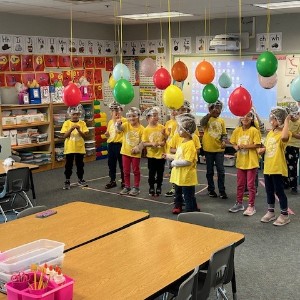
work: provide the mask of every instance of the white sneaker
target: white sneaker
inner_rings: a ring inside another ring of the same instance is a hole
[[[266,223],[268,223],[276,219],[275,213],[273,212],[268,211],[261,219],[261,222]]]
[[[279,216],[273,224],[273,225],[278,226],[282,226],[287,224],[291,222],[290,221],[289,215],[285,215],[281,214]]]
[[[137,196],[140,192],[139,188],[133,187],[129,193],[130,196]]]
[[[255,208],[254,206],[250,206],[250,204],[244,212],[243,215],[246,216],[251,216],[255,214],[256,212]]]

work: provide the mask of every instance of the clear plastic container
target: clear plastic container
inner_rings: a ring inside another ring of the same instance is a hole
[[[10,273],[17,272],[23,270],[29,269],[32,264],[41,264],[61,256],[63,255],[64,248],[65,244],[60,242],[45,239],[41,239],[9,250],[4,252],[0,253],[0,272],[6,273]]]

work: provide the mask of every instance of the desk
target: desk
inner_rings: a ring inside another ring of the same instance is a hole
[[[122,209],[109,207],[100,205],[81,202],[74,202],[54,208],[58,213],[46,218],[37,218],[33,215],[29,216],[5,223],[0,224],[0,251],[4,251],[35,240],[40,239],[49,239],[59,241],[65,243],[65,251],[68,251],[76,247],[115,232],[145,219],[149,217],[147,213]]]
[[[8,167],[3,165],[3,160],[0,160],[0,175],[4,175],[6,174],[8,170],[13,169],[27,167],[30,169],[30,179],[32,194],[33,199],[36,199],[35,191],[34,186],[33,178],[31,170],[37,169],[40,167],[37,165],[29,164],[16,162],[11,166]]]
[[[150,218],[102,239],[75,249],[66,254],[63,265],[63,272],[75,279],[73,300],[91,300],[100,299],[104,300],[145,299],[153,295],[198,266],[209,260],[212,254],[217,250],[233,243],[241,243],[245,239],[242,234],[208,228],[196,225],[160,218]]]

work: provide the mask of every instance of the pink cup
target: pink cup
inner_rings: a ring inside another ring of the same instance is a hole
[[[18,290],[23,290],[27,288],[28,288],[29,282],[27,281],[19,282],[13,281],[12,283],[12,287]]]
[[[48,287],[40,289],[33,289],[29,288],[28,291],[30,294],[39,295],[41,295],[47,292],[48,291]]]

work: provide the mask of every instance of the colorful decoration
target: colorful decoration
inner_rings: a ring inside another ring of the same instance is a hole
[[[141,71],[144,76],[148,77],[152,77],[154,74],[157,68],[155,60],[152,60],[154,59],[147,57],[149,58],[145,58],[141,63]]]
[[[214,79],[215,75],[215,71],[214,68],[211,63],[208,62],[204,60],[205,61],[203,61],[197,65],[195,72],[195,76],[198,82],[202,84],[207,84],[211,83]]]
[[[257,70],[260,75],[264,77],[269,77],[273,75],[274,75],[277,70],[278,66],[278,61],[274,54],[272,52],[266,51],[262,53],[261,53],[258,58],[256,64]]]
[[[228,105],[231,112],[236,116],[237,116],[241,117],[246,115],[251,109],[252,105],[252,101],[250,93],[244,88],[242,87],[237,87],[231,94],[229,98]]]
[[[82,94],[78,86],[75,84],[71,82],[64,88],[63,95],[63,99],[64,103],[68,106],[77,106],[80,102],[82,99]]]
[[[258,77],[259,83],[262,87],[266,89],[270,89],[274,87],[277,83],[277,75],[275,72],[275,74],[269,77],[264,77],[258,74]]]
[[[223,72],[219,78],[218,82],[221,87],[224,88],[229,88],[232,84],[232,80],[230,76],[225,72]]]
[[[179,59],[173,66],[171,70],[172,78],[176,81],[181,82],[185,80],[187,78],[188,74],[188,69],[186,65],[181,61]]]
[[[205,86],[202,92],[202,95],[204,99],[207,103],[213,103],[217,101],[219,97],[219,91],[217,87],[213,84],[211,83]]]
[[[300,75],[294,79],[293,80],[290,85],[290,92],[292,97],[295,101],[300,102]]]
[[[114,89],[116,82],[116,81],[113,76],[110,76],[109,81],[109,85],[111,89]]]
[[[128,80],[124,79],[121,79],[117,81],[113,90],[113,95],[116,101],[121,104],[129,104],[132,100],[134,96],[134,90],[132,85]]]
[[[163,94],[163,101],[166,107],[167,107],[170,109],[179,109],[184,103],[184,97],[183,93],[181,89],[174,85],[169,85],[165,90]]]
[[[121,63],[119,63],[114,67],[113,72],[113,76],[116,81],[118,81],[120,79],[125,79],[129,81],[130,77],[130,72],[128,68],[125,64]]]
[[[164,68],[162,67],[156,71],[153,76],[153,81],[155,86],[159,89],[163,90],[167,88],[171,83],[171,76],[167,70]]]

